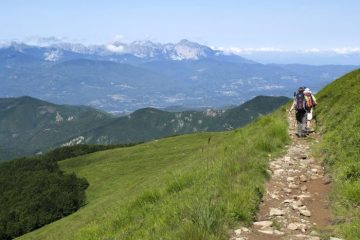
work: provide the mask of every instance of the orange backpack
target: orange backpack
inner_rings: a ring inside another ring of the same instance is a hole
[[[314,103],[311,93],[307,93],[305,94],[306,96],[306,104],[307,108],[311,109],[314,105]]]

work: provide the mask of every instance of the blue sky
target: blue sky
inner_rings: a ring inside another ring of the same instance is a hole
[[[360,47],[360,1],[350,0],[343,1],[335,0],[226,0],[220,1],[200,0],[162,1],[158,0],[148,1],[133,0],[129,1],[99,0],[0,0],[0,40],[28,39],[32,37],[45,37],[54,36],[73,41],[89,43],[106,43],[116,38],[129,42],[135,40],[151,40],[159,42],[176,42],[184,38],[212,46],[223,47],[304,49],[309,48],[327,48]]]

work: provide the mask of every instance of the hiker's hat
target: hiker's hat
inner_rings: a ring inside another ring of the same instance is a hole
[[[311,95],[311,90],[309,88],[305,88],[304,93],[310,93]]]
[[[298,91],[300,92],[304,92],[304,87],[299,87]]]

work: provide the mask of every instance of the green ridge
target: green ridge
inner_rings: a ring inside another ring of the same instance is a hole
[[[104,124],[109,120],[113,118],[110,114],[85,106],[80,106],[58,105],[50,103],[30,97],[21,97],[19,98],[0,98],[0,161],[44,151],[54,147],[59,146],[70,139],[77,137],[83,132],[95,128]]]
[[[333,213],[334,231],[347,240],[360,239],[360,70],[356,70],[338,79],[326,87],[317,95],[319,104],[316,111],[318,123],[323,134],[320,146],[320,150],[325,160],[327,170],[332,177],[333,181],[331,197],[331,208]]]
[[[167,112],[152,108],[141,109],[127,116],[121,117],[115,117],[111,115],[89,107],[81,106],[57,105],[29,97],[13,98],[0,98],[0,161],[46,151],[60,146],[65,143],[73,142],[91,144],[125,144],[142,142],[178,134],[207,131],[222,131],[237,128],[250,122],[259,116],[269,113],[289,100],[285,97],[258,96],[239,106],[230,109],[222,110],[174,112]]]

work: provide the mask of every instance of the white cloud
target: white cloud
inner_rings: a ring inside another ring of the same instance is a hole
[[[115,101],[124,102],[127,98],[127,96],[125,95],[117,94],[114,94],[110,95],[106,95],[112,98],[111,99]]]
[[[322,52],[322,50],[318,48],[308,48],[310,49],[305,49],[299,51],[302,53],[318,53]]]
[[[316,48],[294,49],[289,49],[273,47],[264,47],[252,48],[230,47],[210,47],[214,50],[217,50],[222,51],[226,54],[247,55],[255,54],[260,53],[287,53],[310,54],[338,54],[342,55],[349,54],[359,54],[360,52],[360,47],[352,47],[332,48],[326,49]]]
[[[337,48],[333,49],[334,52],[340,54],[347,54],[360,53],[360,47],[347,47],[343,48]]]
[[[212,47],[212,49],[217,50],[223,51],[224,53],[243,54],[250,54],[258,52],[286,52],[286,50],[280,48],[270,47],[249,48],[231,47],[227,48],[221,47]]]
[[[105,44],[105,48],[109,51],[115,53],[123,53],[125,50],[125,46],[122,42],[124,41],[124,36],[120,34],[118,34],[113,37],[113,39],[107,44]]]
[[[117,53],[121,53],[125,51],[123,50],[125,50],[123,45],[119,45],[117,46],[113,44],[107,44],[106,47],[106,49],[112,52]]]

